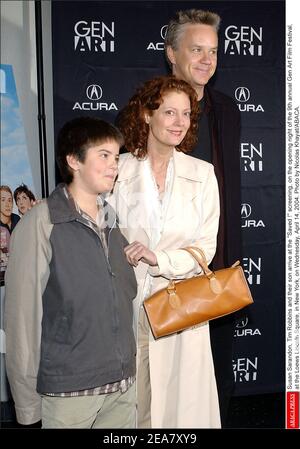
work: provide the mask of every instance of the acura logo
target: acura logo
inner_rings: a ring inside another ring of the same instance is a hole
[[[242,102],[246,102],[249,100],[250,96],[250,92],[248,88],[244,87],[238,87],[235,91],[235,97],[237,101]]]
[[[87,86],[86,93],[87,97],[91,100],[97,100],[101,99],[102,95],[102,88],[98,85],[94,84]]]
[[[246,317],[242,319],[236,324],[236,328],[240,328],[238,329],[245,328],[247,326],[248,322],[248,317]]]
[[[160,34],[163,40],[164,40],[167,32],[167,29],[168,25],[164,25],[161,29]]]
[[[241,206],[241,217],[244,219],[248,218],[251,214],[251,206],[249,204],[245,203],[244,202]]]

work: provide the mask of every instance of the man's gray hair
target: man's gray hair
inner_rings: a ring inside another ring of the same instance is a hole
[[[189,9],[191,10],[180,11],[176,12],[175,17],[169,21],[165,38],[165,52],[168,61],[167,48],[169,46],[174,50],[178,50],[178,43],[187,25],[194,24],[202,24],[212,26],[218,34],[218,32],[221,20],[220,16],[217,14],[207,10]]]

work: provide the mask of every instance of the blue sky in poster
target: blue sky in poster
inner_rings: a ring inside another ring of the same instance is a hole
[[[1,83],[0,87],[1,95],[1,184],[9,185],[12,190],[22,183],[25,183],[34,193],[33,179],[29,160],[25,134],[19,106],[18,96],[17,94],[12,65],[6,65],[0,64]]]

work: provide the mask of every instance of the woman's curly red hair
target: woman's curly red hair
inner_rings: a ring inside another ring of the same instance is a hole
[[[175,149],[187,153],[191,151],[197,142],[197,136],[199,112],[199,106],[196,91],[186,82],[173,76],[159,76],[145,82],[136,92],[122,111],[119,118],[118,125],[124,137],[125,145],[126,149],[133,154],[139,159],[143,159],[147,154],[147,142],[149,131],[149,126],[145,121],[145,112],[152,114],[153,111],[159,108],[163,101],[163,98],[167,92],[173,91],[186,93],[190,100],[191,110],[190,123],[190,127],[184,139]]]

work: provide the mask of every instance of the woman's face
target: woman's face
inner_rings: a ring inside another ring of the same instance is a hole
[[[29,197],[23,192],[22,192],[17,195],[17,198],[16,203],[19,211],[23,216],[27,211],[29,209],[32,207],[32,203]]]
[[[1,197],[1,209],[0,207],[1,213],[1,218],[4,217],[8,220],[11,216],[13,208],[13,199],[11,193],[7,191],[3,190],[0,191]]]
[[[190,117],[191,111],[190,100],[187,94],[183,92],[172,91],[165,94],[163,101],[159,108],[153,112],[153,115],[145,114],[145,121],[149,124],[148,149],[162,149],[173,148],[180,144],[184,138],[190,126]]]

